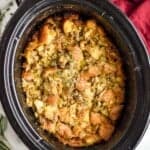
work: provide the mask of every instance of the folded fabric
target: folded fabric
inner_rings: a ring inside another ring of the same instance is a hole
[[[148,49],[150,55],[150,0],[112,0],[112,2],[120,8],[123,12],[127,14],[127,15],[132,21],[137,28],[141,34],[141,36],[142,36],[145,43]]]

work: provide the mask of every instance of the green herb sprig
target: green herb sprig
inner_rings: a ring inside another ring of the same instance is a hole
[[[6,14],[10,9],[13,5],[13,2],[11,2],[5,7],[7,8],[2,9],[4,10],[0,9],[0,34],[1,32],[1,25],[3,20],[6,15]]]
[[[6,6],[7,7],[2,10],[0,8],[0,23],[2,21],[6,13],[10,10],[11,6],[13,6],[13,2],[11,2]]]
[[[5,116],[4,118],[4,116],[0,114],[0,150],[10,150],[10,146],[5,136],[5,134],[4,134],[7,128],[7,120]]]

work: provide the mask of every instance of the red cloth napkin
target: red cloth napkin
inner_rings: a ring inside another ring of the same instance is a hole
[[[118,6],[122,11],[128,15],[128,16],[132,21],[137,28],[140,32],[146,45],[148,49],[150,55],[150,0],[112,0],[114,4]]]

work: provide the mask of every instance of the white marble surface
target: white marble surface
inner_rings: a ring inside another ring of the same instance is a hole
[[[28,149],[19,138],[14,131],[10,125],[9,123],[8,128],[6,132],[6,137],[8,140],[11,146],[11,149],[14,150],[28,150]],[[150,125],[146,132],[143,139],[142,140],[138,145],[136,149],[137,150],[150,150]],[[0,33],[1,33],[10,17],[10,12],[14,12],[17,8],[17,6],[14,1],[14,3],[13,6],[12,6],[10,11],[7,14],[4,20],[1,25],[3,27],[1,28],[0,26]],[[0,9],[5,8],[6,6],[11,0],[0,0]],[[3,109],[0,103],[0,113],[1,113],[5,114],[4,113]]]

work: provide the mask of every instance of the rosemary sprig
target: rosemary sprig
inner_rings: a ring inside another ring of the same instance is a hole
[[[5,15],[6,14],[2,13],[1,9],[0,12],[0,23],[2,21]]]
[[[7,128],[7,120],[5,116],[4,118],[4,116],[0,114],[0,150],[10,150],[10,146],[5,136],[5,134],[4,134]],[[6,14],[10,9],[13,4],[13,2],[10,2],[7,7],[2,10],[0,8],[0,35],[1,33],[1,25],[4,18]]]
[[[0,35],[1,33],[1,25],[5,16],[6,16],[6,14],[10,9],[12,5],[13,7],[13,2],[11,2],[5,7],[7,8],[2,9],[4,10],[0,9]]]
[[[0,150],[10,150],[10,147],[8,142],[5,136],[5,134],[4,134],[7,128],[7,121],[6,117],[5,117],[2,115],[0,115]]]
[[[0,8],[0,23],[2,21],[5,15],[10,9],[13,4],[13,2],[11,2],[7,5],[9,6],[5,6],[7,7],[2,10]]]

